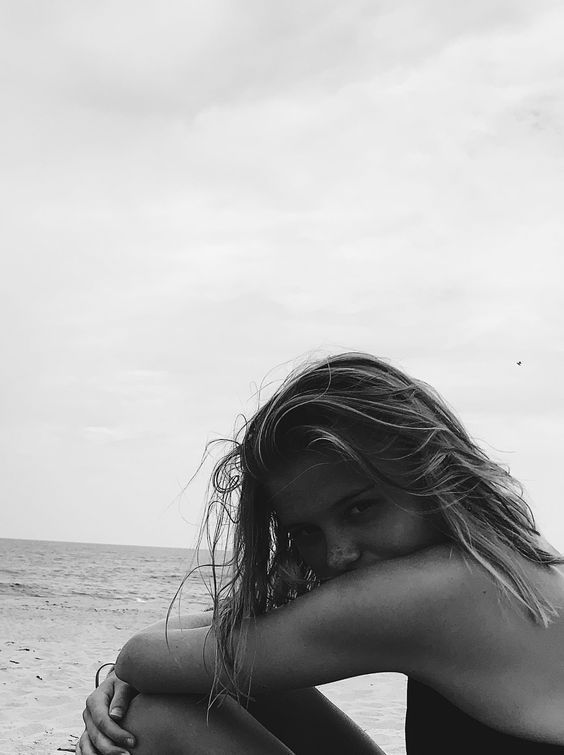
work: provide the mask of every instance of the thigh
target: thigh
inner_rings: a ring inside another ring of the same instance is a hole
[[[215,705],[208,711],[206,697],[175,695],[139,695],[133,700],[122,726],[136,736],[137,745],[132,750],[132,755],[292,755],[291,751],[251,715],[230,698],[226,698],[219,705]]]
[[[312,755],[317,752],[326,755],[341,755],[345,753],[355,753],[355,755],[385,755],[384,751],[348,716],[315,688],[273,693],[261,696],[248,707],[249,712],[280,740],[286,744],[296,755]]]

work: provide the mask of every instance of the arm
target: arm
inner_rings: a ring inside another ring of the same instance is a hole
[[[405,558],[387,561],[339,576],[284,607],[243,623],[239,629],[243,645],[243,683],[252,678],[251,690],[254,695],[265,690],[295,689],[378,671],[410,671],[417,667],[419,658],[428,652],[429,636],[435,648],[437,644],[436,627],[444,618],[443,608],[457,588],[460,565],[459,558],[451,561],[448,547],[420,551]],[[142,692],[207,693],[211,687],[216,651],[215,635],[211,626],[169,632],[169,648],[162,634],[149,632],[134,636],[124,647],[117,661],[116,674]]]
[[[102,683],[88,696],[83,714],[83,718],[86,728],[81,737],[77,752],[88,753],[95,751],[101,755],[114,755],[117,745],[131,747],[132,735],[121,727],[118,722],[125,717],[131,701],[137,694],[137,690],[123,681],[112,671]],[[170,630],[180,630],[211,625],[212,611],[199,613],[180,615],[171,615],[168,624]],[[140,630],[139,635],[152,635],[160,638],[164,637],[166,619]]]

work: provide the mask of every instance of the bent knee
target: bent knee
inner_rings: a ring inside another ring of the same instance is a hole
[[[134,735],[137,743],[132,751],[133,755],[221,755],[237,753],[243,755],[264,755],[268,753],[283,755],[290,753],[287,747],[233,700],[226,698],[209,710],[207,695],[157,695],[139,694],[132,702],[122,726]]]
[[[136,740],[136,745],[132,752],[137,755],[173,755],[178,752],[186,752],[184,738],[181,733],[183,727],[178,725],[182,721],[185,725],[188,719],[197,719],[205,723],[206,711],[206,702],[201,696],[191,695],[139,694],[131,702],[126,716],[121,724],[123,728],[132,733]]]

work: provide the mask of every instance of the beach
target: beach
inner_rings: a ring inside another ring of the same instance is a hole
[[[85,698],[93,688],[95,671],[101,663],[113,660],[126,640],[142,627],[164,618],[169,601],[186,569],[187,551],[172,549],[0,540],[0,755],[54,755],[58,752],[71,752],[83,728],[81,716]],[[389,755],[404,755],[405,677],[387,673],[365,676],[325,685],[319,688],[362,726]],[[201,611],[210,604],[200,577],[194,576],[187,581],[181,604],[183,611]]]

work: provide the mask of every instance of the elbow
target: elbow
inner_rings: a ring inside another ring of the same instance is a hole
[[[115,668],[115,673],[118,678],[134,687],[138,691],[143,692],[142,668],[137,640],[137,634],[127,641],[121,650],[116,661]]]
[[[149,694],[167,691],[166,683],[167,657],[163,655],[161,636],[141,633],[135,635],[126,642],[118,656],[115,667],[115,673],[118,678],[128,683],[139,692]]]

